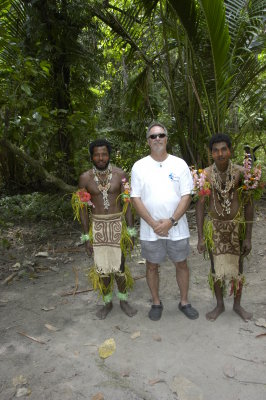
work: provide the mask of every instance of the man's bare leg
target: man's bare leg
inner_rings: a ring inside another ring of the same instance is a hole
[[[126,299],[120,299],[120,306],[122,310],[127,316],[132,317],[137,314],[137,309],[136,309],[130,305]],[[122,274],[116,274],[115,277],[118,289],[121,295],[125,294],[125,297],[127,297],[126,280],[125,276]]]
[[[220,282],[218,282],[218,281],[214,283],[214,290],[216,298],[217,304],[215,308],[211,311],[206,314],[206,319],[210,321],[214,321],[218,318],[220,314],[224,312],[225,308],[224,306],[223,293],[223,287],[221,287]]]
[[[242,293],[242,289],[243,287],[242,283],[240,283],[239,288],[234,298],[233,310],[246,322],[247,322],[251,319],[253,314],[249,312],[248,312],[240,305]]]
[[[180,311],[184,313],[187,318],[192,319],[196,319],[200,316],[199,315],[198,311],[194,308],[192,306],[188,301],[189,276],[189,271],[186,260],[182,260],[184,261],[176,262],[174,263],[176,267],[176,279],[180,292],[180,302],[178,307]]]
[[[96,316],[100,319],[102,320],[105,319],[112,309],[113,307],[112,301],[111,300],[112,296],[112,292],[111,291],[108,293],[106,293],[105,298],[108,299],[104,305],[96,312]],[[111,277],[106,277],[100,277],[101,283],[107,289],[111,282]],[[110,300],[108,298],[109,296]]]
[[[189,278],[189,271],[186,260],[183,261],[175,263],[176,269],[176,280],[180,291],[181,305],[184,305],[188,303],[188,298]]]
[[[159,290],[159,274],[158,269],[159,265],[148,261],[146,261],[146,280],[152,296],[152,303],[155,305],[160,305]]]

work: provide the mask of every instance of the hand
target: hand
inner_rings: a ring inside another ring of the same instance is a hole
[[[154,232],[158,235],[162,237],[167,237],[168,235],[169,230],[172,228],[172,222],[169,220],[171,219],[162,219],[158,221],[155,227],[153,227]]]
[[[245,239],[242,244],[241,250],[241,254],[243,257],[248,255],[250,252],[252,247],[251,243],[251,239]]]
[[[93,247],[89,240],[88,239],[85,243],[85,249],[87,253],[87,254],[89,257],[92,256],[93,252]]]
[[[206,245],[204,241],[204,239],[199,239],[198,241],[197,248],[199,253],[202,254],[205,250],[206,252]]]

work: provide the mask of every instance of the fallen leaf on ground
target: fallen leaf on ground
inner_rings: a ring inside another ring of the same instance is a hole
[[[111,339],[108,339],[101,344],[98,350],[100,357],[105,359],[112,355],[116,349],[116,344],[114,339],[113,338],[109,338]]]
[[[18,262],[16,263],[10,267],[10,270],[17,271],[21,268],[21,264]]]
[[[175,376],[172,383],[171,388],[173,392],[178,394],[178,399],[183,400],[189,400],[187,399],[194,400],[203,400],[203,394],[201,388],[196,385],[183,376]]]
[[[14,377],[12,380],[13,386],[21,385],[26,384],[27,384],[27,378],[22,375],[21,375]]]
[[[223,372],[226,377],[233,378],[236,376],[236,372],[235,367],[230,364],[228,364],[223,367]]]
[[[48,257],[49,256],[48,252],[39,252],[34,256],[37,257]]]
[[[135,339],[139,337],[140,337],[140,331],[138,331],[134,332],[131,336],[131,339]]]
[[[259,318],[259,319],[255,321],[255,325],[266,328],[266,320],[263,318]]]
[[[39,339],[29,335],[23,332],[17,332],[17,333],[30,339],[41,344],[45,344],[45,342]]]
[[[262,334],[256,335],[256,338],[260,338],[261,337],[266,336],[266,333],[264,333]]]
[[[92,400],[104,400],[104,395],[103,394],[99,392],[100,393],[95,394],[91,399]]]
[[[20,387],[22,388],[18,388],[16,393],[16,397],[18,398],[20,397],[29,396],[31,394],[31,390],[29,388],[25,387]]]
[[[55,309],[54,305],[53,307],[45,307],[45,306],[41,308],[41,310],[46,311],[50,311]]]
[[[149,380],[149,382],[147,382],[151,385],[154,385],[161,382],[165,382],[165,380],[160,378],[156,378],[158,379]]]
[[[57,331],[60,329],[54,326],[49,324],[45,324],[45,326],[48,330],[53,331]]]

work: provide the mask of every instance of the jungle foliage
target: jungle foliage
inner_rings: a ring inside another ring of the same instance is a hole
[[[184,158],[188,163],[203,166],[208,164],[207,142],[213,132],[226,132],[231,135],[239,162],[243,160],[243,144],[248,143],[253,147],[260,145],[257,155],[265,160],[265,137],[263,124],[265,60],[263,21],[265,0],[27,0],[1,0],[0,5],[0,185],[4,193],[26,193],[37,190],[70,192],[76,184],[79,174],[89,167],[88,143],[98,137],[105,137],[113,143],[113,162],[129,171],[133,163],[149,151],[145,145],[145,129],[152,120],[161,120],[170,131],[169,150]]]

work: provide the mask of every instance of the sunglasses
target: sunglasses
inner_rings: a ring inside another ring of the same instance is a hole
[[[151,134],[148,138],[152,139],[153,140],[157,138],[158,137],[161,139],[166,137],[166,134],[165,133],[161,133],[159,134]]]

